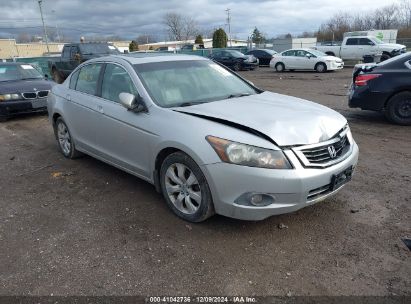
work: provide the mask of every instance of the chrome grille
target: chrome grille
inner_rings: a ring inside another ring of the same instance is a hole
[[[26,92],[22,93],[23,98],[25,99],[29,99],[44,98],[48,96],[49,91],[47,90],[41,90],[43,91],[31,92]]]
[[[332,144],[316,148],[301,150],[304,155],[309,162],[316,164],[316,163],[320,164],[328,162],[333,159],[338,158],[343,154],[344,150],[349,144],[346,134],[338,141]],[[333,151],[331,147],[335,148]]]
[[[345,159],[349,154],[352,148],[350,141],[348,137],[348,127],[346,127],[330,140],[316,144],[304,146],[294,147],[292,149],[297,156],[305,167],[326,167],[332,165],[341,161]]]

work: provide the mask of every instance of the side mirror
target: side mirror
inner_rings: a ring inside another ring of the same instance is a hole
[[[123,92],[119,94],[120,104],[126,108],[127,110],[135,112],[143,112],[147,111],[147,109],[141,97],[140,96],[136,96],[132,94],[124,92]]]
[[[309,59],[311,59],[312,56],[309,54],[304,55]]]
[[[44,77],[47,81],[49,79],[49,75],[47,74],[45,74]]]

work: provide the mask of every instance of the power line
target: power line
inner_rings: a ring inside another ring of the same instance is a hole
[[[228,35],[230,46],[230,47],[232,46],[231,39],[231,23],[230,8],[228,8],[225,10],[227,13],[227,19],[228,29],[229,35]]]
[[[48,54],[49,56],[50,52],[48,42],[47,32],[44,21],[43,17],[42,6],[42,0],[38,0],[38,2],[41,18],[43,26],[43,29],[45,37],[46,43]]]

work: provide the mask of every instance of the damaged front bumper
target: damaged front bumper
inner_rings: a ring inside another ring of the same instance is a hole
[[[285,152],[295,168],[291,170],[278,170],[241,166],[224,163],[217,163],[202,166],[213,195],[214,206],[217,213],[229,217],[245,220],[261,220],[274,215],[292,212],[321,201],[336,193],[342,188],[343,184],[336,188],[332,187],[333,177],[337,176],[349,168],[354,168],[358,160],[358,146],[353,141],[353,148],[350,155],[342,161],[332,166],[325,168],[305,168],[294,154],[290,150]],[[246,199],[252,194],[260,194],[269,199],[268,204],[261,206],[254,206]]]

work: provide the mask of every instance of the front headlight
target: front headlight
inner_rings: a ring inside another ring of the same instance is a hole
[[[0,95],[0,101],[4,101],[15,100],[21,99],[21,95],[17,93],[12,93],[14,94],[6,94]]]
[[[271,150],[254,146],[248,145],[227,140],[212,136],[207,136],[206,138],[217,154],[223,162],[245,166],[275,169],[292,169],[292,166],[281,150]]]

